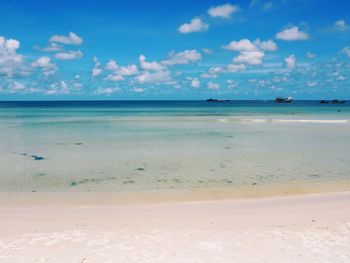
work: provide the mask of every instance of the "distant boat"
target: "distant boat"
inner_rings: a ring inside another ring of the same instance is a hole
[[[336,100],[332,100],[331,103],[334,104],[343,104],[347,101],[343,100],[339,100],[335,99]]]
[[[327,100],[322,100],[321,99],[320,104],[329,104],[331,102]]]
[[[208,102],[230,102],[230,100],[222,100],[210,98],[210,99],[205,100]]]
[[[292,97],[286,97],[288,98],[282,97],[277,97],[274,101],[274,102],[279,103],[290,103],[294,100],[293,99]]]

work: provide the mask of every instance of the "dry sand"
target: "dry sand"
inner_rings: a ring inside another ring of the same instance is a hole
[[[7,207],[1,204],[0,209],[0,262],[68,262],[239,262],[258,263],[311,262],[319,263],[328,262],[350,262],[350,192],[343,193],[303,195],[295,196],[266,198],[247,200],[189,202],[126,206],[117,205],[83,207],[55,205],[36,207]]]

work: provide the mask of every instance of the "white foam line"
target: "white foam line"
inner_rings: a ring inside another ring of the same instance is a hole
[[[260,123],[264,122],[283,123],[321,123],[340,124],[346,124],[350,122],[347,120],[333,120],[315,119],[244,119],[243,121]]]

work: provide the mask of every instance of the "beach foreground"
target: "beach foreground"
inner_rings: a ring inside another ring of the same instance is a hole
[[[227,201],[180,202],[153,205],[117,206],[113,205],[84,207],[78,206],[43,206],[7,207],[2,204],[0,208],[0,262],[157,262],[314,262],[350,262],[350,192],[343,193],[306,195]]]

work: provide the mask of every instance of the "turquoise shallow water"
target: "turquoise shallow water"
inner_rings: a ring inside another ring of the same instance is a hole
[[[0,191],[152,191],[172,189],[193,189],[217,187],[233,187],[294,183],[330,182],[350,179],[350,104],[320,104],[315,101],[297,101],[290,104],[276,104],[272,102],[261,102],[244,101],[225,103],[212,103],[196,101],[136,102],[113,102],[0,102]]]

